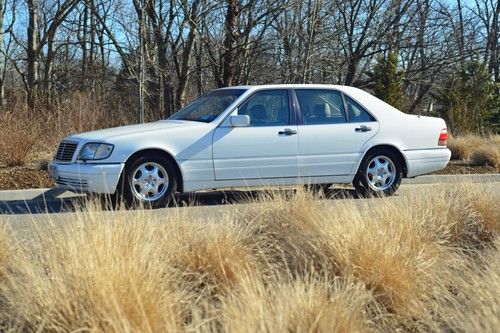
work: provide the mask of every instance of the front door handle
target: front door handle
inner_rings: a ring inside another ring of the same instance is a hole
[[[296,130],[292,130],[292,129],[287,128],[282,131],[279,131],[278,134],[281,135],[286,135],[288,136],[297,134],[297,131]]]
[[[355,128],[355,131],[358,132],[367,132],[372,130],[372,128],[370,127],[364,126],[366,125],[362,125],[358,128]]]

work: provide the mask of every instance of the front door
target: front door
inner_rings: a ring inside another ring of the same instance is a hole
[[[213,157],[216,180],[229,180],[262,179],[297,177],[298,173],[298,143],[297,126],[291,112],[289,91],[285,89],[258,90],[239,106],[234,114],[246,115],[250,116],[250,125],[246,127],[221,126],[215,130],[213,138]]]
[[[372,116],[358,104],[336,90],[322,89],[296,89],[295,91],[298,101],[302,121],[298,127],[299,131],[299,176],[304,177],[337,176],[349,175],[354,165],[362,155],[361,147],[378,131],[378,124]]]

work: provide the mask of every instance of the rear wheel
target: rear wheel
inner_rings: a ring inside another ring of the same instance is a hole
[[[389,150],[379,149],[368,153],[363,160],[355,177],[353,184],[359,194],[363,196],[378,196],[382,195],[387,196],[394,194],[401,182],[403,175],[402,163],[396,154]]]
[[[176,171],[169,160],[161,156],[156,156],[152,154],[146,154],[136,158],[126,165],[122,179],[122,183],[118,193],[121,197],[127,206],[139,206],[141,205],[155,207],[163,207],[167,205],[172,198],[177,189],[177,176]]]

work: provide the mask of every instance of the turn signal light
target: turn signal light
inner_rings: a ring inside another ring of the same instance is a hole
[[[445,146],[447,145],[447,141],[448,137],[447,128],[443,128],[440,133],[438,141],[438,145],[441,146]]]

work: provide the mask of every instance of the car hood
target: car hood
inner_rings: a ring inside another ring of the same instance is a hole
[[[179,131],[177,130],[193,130],[202,127],[206,127],[207,123],[187,121],[165,120],[155,122],[142,124],[124,126],[99,130],[82,133],[73,135],[67,138],[82,141],[113,141],[113,139],[138,136],[154,135],[161,130],[162,134],[165,130]]]

